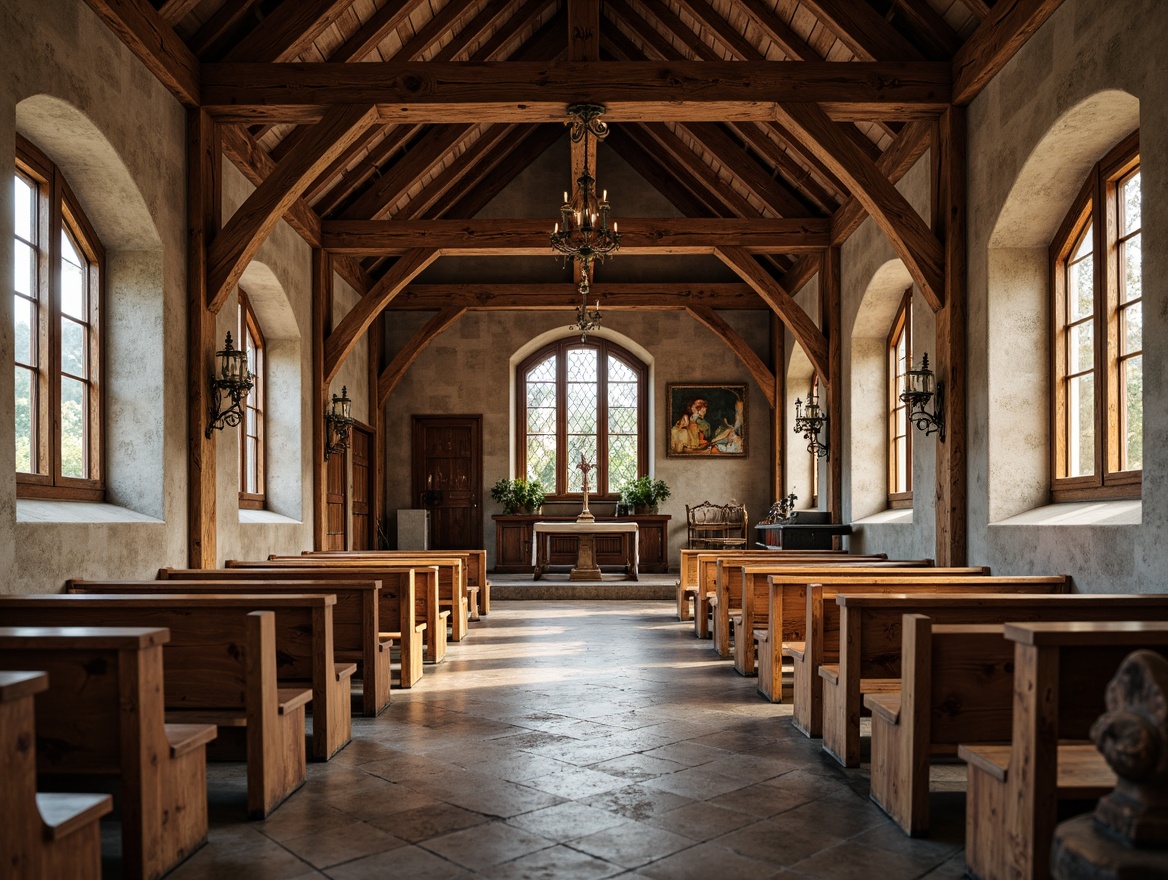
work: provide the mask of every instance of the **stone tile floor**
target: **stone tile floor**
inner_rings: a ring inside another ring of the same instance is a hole
[[[741,678],[673,616],[673,603],[661,601],[493,602],[492,611],[411,691],[395,691],[391,707],[377,719],[354,717],[352,743],[327,764],[310,765],[308,782],[266,821],[245,821],[243,765],[211,765],[211,841],[171,874],[172,880],[300,878],[559,878],[643,877],[664,880],[788,877],[871,878],[957,878],[963,873],[963,794],[934,794],[933,837],[910,840],[868,799],[868,769],[843,771],[789,724],[790,707],[770,705],[757,696],[754,680]],[[961,773],[950,767],[948,788],[960,788]]]

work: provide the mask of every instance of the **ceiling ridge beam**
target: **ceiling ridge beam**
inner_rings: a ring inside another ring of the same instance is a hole
[[[964,105],[970,103],[1039,28],[1061,5],[1062,0],[999,0],[953,58],[953,104]]]
[[[176,34],[171,24],[158,13],[146,0],[86,0],[87,4],[161,83],[187,108],[199,106],[201,95],[199,59]]]
[[[772,409],[775,405],[775,374],[753,350],[742,336],[735,330],[709,306],[690,306],[686,309],[694,319],[705,326],[726,344],[742,363],[758,384]]]
[[[463,307],[446,308],[437,314],[411,337],[378,377],[377,394],[378,408],[383,407],[394,389],[408,370],[425,349],[436,337],[459,319],[468,310]]]
[[[321,168],[325,167],[377,118],[373,107],[337,107],[313,129],[311,136],[281,162],[248,197],[212,242],[208,250],[208,309],[215,313],[222,307],[247,265],[277,222],[297,200]]]

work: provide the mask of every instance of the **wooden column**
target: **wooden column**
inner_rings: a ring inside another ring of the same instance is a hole
[[[378,381],[382,365],[382,352],[384,344],[385,318],[384,311],[374,323],[369,333],[368,354],[368,381],[369,399],[368,403],[369,421],[373,430],[373,435],[370,451],[370,464],[371,478],[374,486],[373,495],[370,501],[372,515],[374,519],[373,549],[379,549],[379,525],[383,527],[387,520],[383,511],[384,495],[381,465],[384,453],[383,449],[384,435],[382,424],[382,408],[379,401]]]
[[[774,380],[774,404],[772,408],[772,489],[769,499],[776,500],[786,495],[785,460],[785,447],[788,439],[786,434],[785,383],[785,335],[786,329],[775,313],[770,312],[770,331],[771,357]]]
[[[827,248],[823,256],[820,274],[821,326],[828,343],[828,377],[821,377],[828,390],[827,411],[828,415],[829,469],[829,507],[833,523],[842,522],[842,481],[843,461],[842,384],[841,293],[841,276],[840,247]]]
[[[218,228],[220,201],[219,173],[220,152],[215,123],[208,114],[198,109],[188,110],[188,203],[187,342],[188,449],[187,459],[188,473],[188,565],[193,568],[213,568],[217,566],[216,547],[216,447],[214,431],[210,439],[205,436],[211,396],[209,380],[213,370],[215,315],[207,309],[208,247]]]
[[[321,249],[313,248],[312,291],[313,313],[312,329],[313,363],[312,394],[312,467],[314,488],[313,495],[313,545],[316,550],[324,549],[327,509],[326,501],[327,483],[327,465],[324,459],[324,451],[327,438],[325,433],[324,414],[328,405],[328,387],[325,380],[324,342],[332,328],[333,287],[332,262],[330,255]]]
[[[945,385],[946,439],[936,445],[936,564],[942,566],[961,566],[966,564],[968,545],[966,449],[967,437],[967,343],[966,332],[968,316],[966,282],[966,139],[965,108],[953,106],[940,116],[935,143],[935,212],[932,224],[944,244],[945,256],[944,274],[945,306],[936,313],[936,347],[935,368],[937,380]]]

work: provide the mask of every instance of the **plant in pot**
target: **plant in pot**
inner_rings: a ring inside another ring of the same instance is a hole
[[[545,501],[545,490],[540,480],[528,481],[522,478],[517,480],[505,479],[499,479],[490,491],[491,498],[502,505],[505,514],[515,514],[521,512],[536,513]]]
[[[659,503],[670,496],[671,491],[664,481],[647,476],[643,476],[626,482],[619,488],[621,501],[626,505],[632,508],[635,514],[657,514]]]

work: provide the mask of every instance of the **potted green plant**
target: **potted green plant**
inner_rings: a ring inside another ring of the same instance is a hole
[[[522,478],[517,480],[505,479],[499,479],[490,491],[491,498],[502,505],[505,514],[515,514],[521,511],[532,513],[538,512],[545,500],[545,490],[540,480],[528,481]]]
[[[647,476],[643,476],[626,482],[619,489],[622,502],[627,505],[631,506],[635,514],[657,514],[659,503],[670,496],[671,491],[664,481]]]

